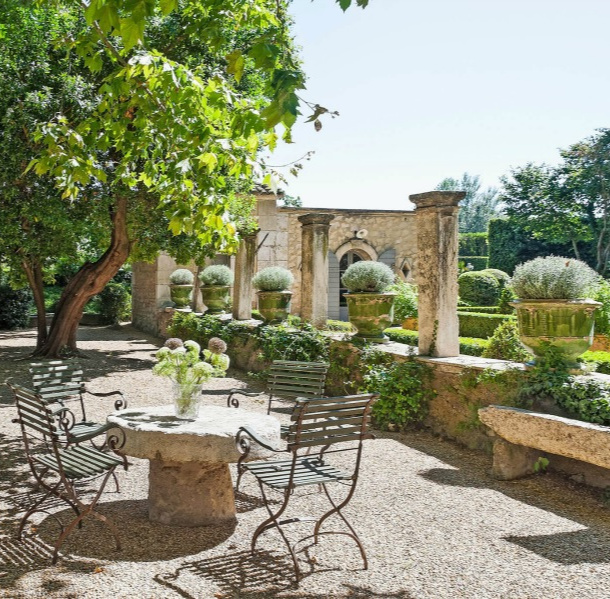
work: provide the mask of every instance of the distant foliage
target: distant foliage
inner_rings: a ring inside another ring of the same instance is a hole
[[[418,301],[418,297],[417,286],[403,281],[400,281],[388,288],[388,291],[393,292],[397,294],[394,303],[394,320],[399,323],[408,318],[417,317]]]
[[[599,282],[596,292],[592,295],[592,299],[602,303],[602,304],[595,313],[595,333],[600,334],[610,334],[610,282],[602,278]]]
[[[472,271],[461,274],[458,279],[459,295],[462,300],[467,302],[471,305],[482,306],[496,306],[500,296],[501,287],[496,277],[488,273]]]
[[[519,299],[581,299],[594,292],[600,276],[583,261],[562,257],[550,256],[543,258],[538,258],[520,265],[515,270],[512,280],[512,288]]]
[[[487,269],[489,260],[487,256],[459,256],[458,260],[460,268],[460,272],[465,271],[481,271]]]
[[[499,326],[507,320],[512,320],[516,319],[513,315],[464,312],[458,311],[459,327],[459,335],[463,337],[480,338],[485,339],[491,337]]]
[[[346,270],[342,278],[343,285],[347,288],[350,293],[366,292],[371,293],[381,293],[387,290],[395,282],[395,275],[390,267],[380,262],[363,260],[349,266]]]
[[[461,233],[459,236],[459,256],[488,256],[489,251],[488,242],[488,237],[487,232],[479,232],[477,233]]]
[[[124,286],[119,283],[111,283],[107,284],[103,291],[99,295],[100,300],[99,305],[100,316],[104,324],[113,325],[130,318],[131,312],[131,296]]]
[[[30,311],[33,304],[31,292],[27,288],[15,290],[8,285],[4,284],[0,284],[0,330],[11,330],[28,327],[30,319]]]
[[[269,267],[263,269],[253,276],[252,283],[255,288],[260,291],[280,291],[289,290],[294,282],[294,277],[290,271],[281,267]]]
[[[230,268],[225,265],[212,265],[205,268],[201,273],[199,278],[203,285],[216,286],[230,286],[233,282],[233,273]]]

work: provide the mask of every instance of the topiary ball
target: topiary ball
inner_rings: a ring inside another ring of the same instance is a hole
[[[395,279],[394,273],[389,266],[380,262],[370,261],[360,261],[349,266],[346,270],[341,280],[350,293],[366,292],[371,293],[381,293],[385,291],[394,283]]]
[[[233,273],[230,268],[225,265],[212,265],[205,268],[201,273],[199,277],[202,284],[209,286],[230,286],[233,281]]]
[[[496,278],[500,284],[502,288],[511,282],[511,278],[509,274],[499,269],[489,268],[478,272],[490,274]]]
[[[252,279],[252,283],[255,288],[260,291],[283,291],[289,289],[292,285],[294,281],[294,277],[290,271],[281,267],[267,267],[258,272]]]
[[[187,269],[177,269],[170,274],[169,279],[171,284],[178,285],[192,285],[194,280],[194,276],[192,272]]]
[[[460,298],[474,306],[492,306],[497,305],[500,296],[501,286],[497,278],[490,274],[483,271],[474,271],[464,273],[458,277],[459,294]]]

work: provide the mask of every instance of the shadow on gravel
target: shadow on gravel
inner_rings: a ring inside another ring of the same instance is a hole
[[[584,526],[586,530],[547,535],[507,537],[507,541],[512,542],[547,559],[565,564],[600,563],[610,563],[610,514],[607,506],[600,500],[599,491],[578,485],[555,473],[533,476],[513,481],[502,481],[494,479],[487,473],[491,466],[491,457],[479,454],[451,442],[434,437],[428,433],[420,433],[393,435],[381,433],[388,438],[392,438],[411,448],[434,457],[446,463],[448,468],[434,468],[417,473],[423,478],[437,484],[456,487],[490,489],[515,500],[562,517]]]
[[[198,597],[181,587],[179,579],[181,575],[192,575],[213,580],[220,588],[220,592],[213,595],[219,599],[231,599],[235,597],[242,599],[272,599],[277,597],[307,599],[327,599],[330,595],[300,591],[293,578],[293,563],[288,555],[278,555],[265,551],[257,551],[254,555],[249,551],[239,551],[231,554],[212,557],[186,563],[170,573],[160,574],[153,578],[157,583],[188,599],[194,599]],[[415,599],[404,590],[397,593],[377,593],[367,588],[344,584],[345,592],[338,596],[335,591],[332,596],[353,599],[377,598],[390,599]],[[315,574],[321,574],[330,570],[323,570],[316,566]],[[306,585],[306,577],[311,573],[304,573],[303,581]]]
[[[114,540],[108,528],[102,523],[92,519],[86,519],[82,529],[73,531],[66,541],[62,553],[102,560],[116,561],[151,562],[169,560],[196,554],[211,549],[227,540],[234,532],[235,524],[194,528],[172,527],[148,521],[147,500],[123,500],[121,501],[108,501],[98,504],[98,511],[112,520],[120,532],[122,547],[120,552],[116,551]],[[51,517],[47,517],[38,525],[37,536],[46,543],[53,544],[57,536],[57,527]],[[55,513],[62,521],[72,520],[72,512],[66,509]]]

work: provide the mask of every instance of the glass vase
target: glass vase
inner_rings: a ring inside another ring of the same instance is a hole
[[[183,418],[194,419],[198,417],[201,395],[202,384],[190,383],[178,383],[172,380],[173,397],[175,412],[176,416]]]

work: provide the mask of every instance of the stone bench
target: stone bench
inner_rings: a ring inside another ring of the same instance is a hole
[[[547,453],[574,459],[604,468],[610,469],[610,427],[602,426],[557,416],[510,407],[493,405],[478,410],[480,421],[488,426],[498,438],[494,441],[492,475],[500,480],[510,480],[533,473],[535,464],[540,457]]]

